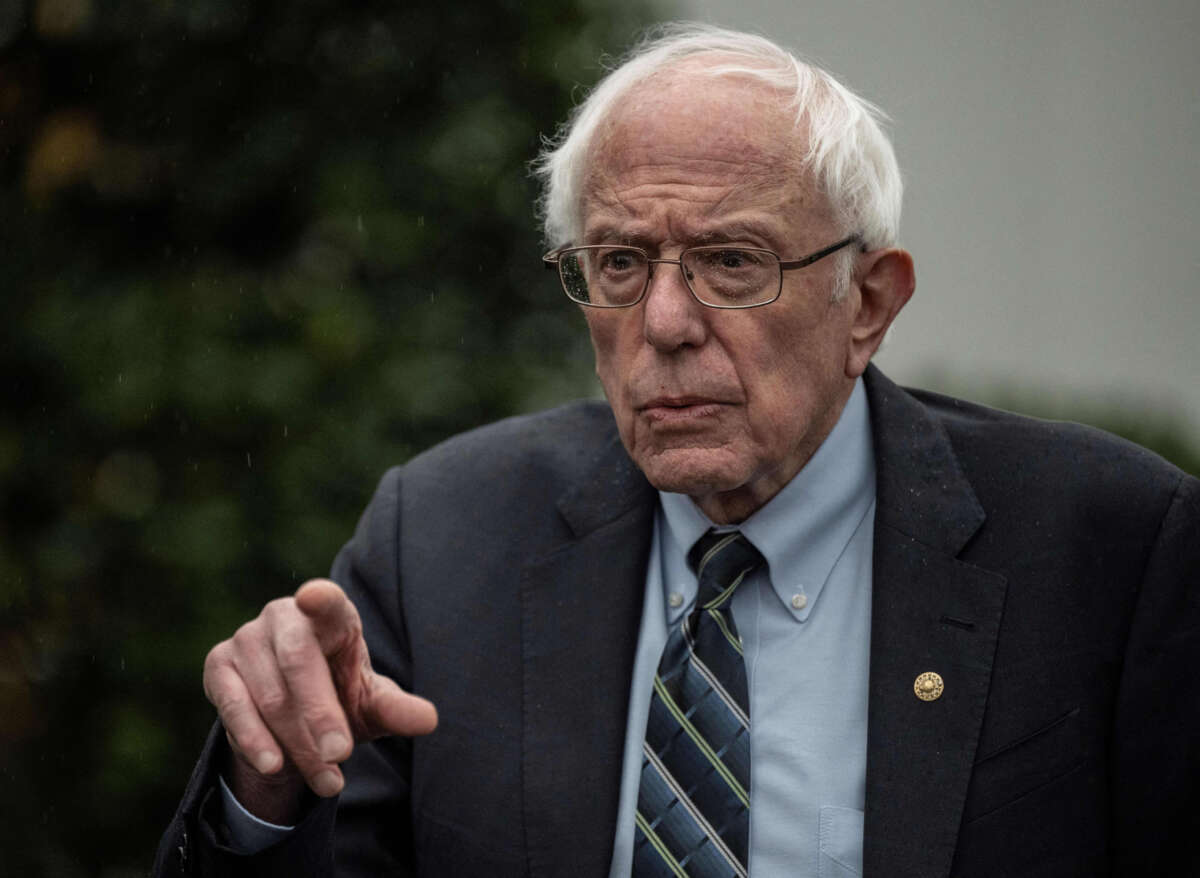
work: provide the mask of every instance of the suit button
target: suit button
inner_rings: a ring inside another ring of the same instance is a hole
[[[942,695],[944,687],[943,679],[935,672],[924,672],[917,677],[914,684],[914,691],[917,697],[924,701],[932,701],[937,699]]]

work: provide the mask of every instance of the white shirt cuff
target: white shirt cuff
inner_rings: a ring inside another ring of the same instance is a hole
[[[248,811],[236,798],[227,785],[223,777],[219,777],[224,809],[223,819],[230,835],[230,846],[237,853],[243,855],[255,854],[285,839],[296,828],[292,826],[282,826],[259,819]]]

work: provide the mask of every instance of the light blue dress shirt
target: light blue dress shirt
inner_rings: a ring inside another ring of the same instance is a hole
[[[731,605],[746,657],[751,711],[751,791],[750,874],[836,878],[861,875],[867,722],[867,688],[870,630],[871,571],[875,501],[875,467],[865,392],[860,378],[833,430],[801,472],[763,507],[738,526],[768,562],[740,586]],[[611,877],[626,878],[631,870],[634,820],[651,685],[668,632],[691,607],[697,591],[697,580],[686,564],[686,553],[712,524],[686,495],[661,493],[647,570],[644,605],[633,678]],[[235,849],[251,854],[285,837],[291,829],[262,822],[244,810],[221,781],[226,817]]]
[[[731,605],[747,664],[751,725],[751,810],[749,867],[750,875],[861,876],[867,729],[867,706],[875,479],[875,466],[865,391],[860,378],[836,426],[801,472],[776,496],[737,527],[761,551],[768,564],[741,584]],[[652,681],[667,634],[694,603],[698,583],[686,563],[687,551],[713,525],[686,495],[661,493],[647,573],[645,599],[634,669],[611,878],[626,878],[631,868],[636,803]]]

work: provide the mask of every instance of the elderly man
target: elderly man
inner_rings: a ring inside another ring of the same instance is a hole
[[[1200,484],[1142,450],[1086,428],[1032,421],[893,385],[868,363],[915,286],[911,256],[897,247],[900,175],[872,108],[822,72],[758,37],[692,27],[649,41],[596,88],[543,161],[547,234],[559,246],[544,258],[586,317],[608,406],[585,402],[461,435],[387,474],[332,575],[274,603],[208,655],[204,686],[221,719],[160,850],[157,874],[342,875],[1038,875],[1159,874],[1197,864],[1200,624]]]

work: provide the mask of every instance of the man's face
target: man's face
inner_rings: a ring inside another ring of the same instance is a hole
[[[676,265],[656,265],[646,297],[636,307],[611,310],[584,308],[596,356],[596,367],[629,454],[657,489],[690,494],[714,521],[739,521],[767,501],[800,470],[833,427],[860,371],[848,361],[856,288],[841,302],[832,302],[840,260],[832,256],[804,269],[785,272],[782,295],[770,305],[742,311],[705,308],[691,296]],[[595,144],[581,204],[585,243],[622,243],[644,247],[652,257],[675,258],[684,247],[710,242],[774,249],[785,260],[815,251],[854,231],[836,226],[827,201],[799,171],[790,140],[792,117],[769,89],[740,80],[687,76],[687,69],[650,80],[625,100]]]

